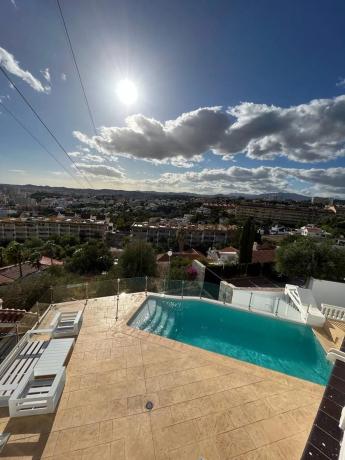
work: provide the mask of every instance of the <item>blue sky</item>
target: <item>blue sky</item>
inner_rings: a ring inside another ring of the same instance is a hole
[[[60,0],[98,132],[94,135],[55,0],[2,0],[0,8],[0,63],[52,130],[78,166],[76,170],[26,107],[4,77],[0,75],[0,99],[65,166],[77,180],[86,186],[86,179],[96,188],[202,192],[211,193],[295,191],[313,195],[345,197],[345,73],[343,20],[345,16],[344,1],[293,0],[229,1],[172,1]],[[7,183],[77,186],[77,182],[27,135],[0,106],[0,182]],[[126,105],[118,97],[117,86],[124,78],[133,81],[139,96],[134,104]]]

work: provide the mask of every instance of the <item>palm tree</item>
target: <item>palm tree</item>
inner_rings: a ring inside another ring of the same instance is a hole
[[[41,264],[40,262],[41,258],[41,254],[39,251],[35,251],[30,255],[29,260],[31,265],[38,270],[40,270]]]
[[[6,256],[10,262],[14,263],[14,264],[19,266],[20,277],[24,276],[23,275],[22,268],[22,264],[24,261],[25,255],[24,246],[16,241],[12,241],[8,246],[6,250]]]
[[[43,253],[49,257],[51,261],[51,265],[53,265],[53,260],[56,256],[57,252],[57,246],[54,242],[49,240],[49,241],[46,242],[42,249]]]
[[[179,227],[176,234],[176,239],[178,243],[179,248],[179,252],[182,253],[184,251],[185,237],[185,231],[183,227]]]

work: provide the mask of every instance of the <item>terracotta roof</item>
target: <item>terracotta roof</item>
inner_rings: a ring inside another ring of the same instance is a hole
[[[0,285],[9,284],[13,282],[14,282],[14,280],[5,276],[2,276],[0,273]]]
[[[315,227],[308,227],[304,230],[306,230],[310,233],[319,233],[323,231],[319,228]]]
[[[0,285],[12,283],[13,282],[20,278],[20,273],[19,266],[15,265],[10,265],[12,266],[8,266],[0,268]],[[27,262],[22,264],[22,272],[23,278],[25,277],[39,272],[36,267],[33,267],[31,263]],[[44,270],[49,267],[43,264],[40,270]]]
[[[0,269],[0,276],[8,278],[14,280],[18,279],[20,277],[20,273],[19,266],[15,265],[11,265],[13,266],[4,267]],[[26,276],[37,271],[37,268],[33,267],[30,263],[27,262],[22,264],[22,272],[24,278]]]
[[[219,250],[218,252],[222,253],[225,252],[233,253],[234,252],[238,253],[239,251],[239,250],[233,247],[229,246]]]
[[[40,260],[40,264],[43,265],[47,266],[56,265],[63,265],[63,261],[62,261],[55,259],[51,259],[51,258],[46,256],[42,256],[42,258]]]
[[[259,249],[252,252],[252,263],[271,263],[275,261],[276,257],[276,250],[274,249]]]
[[[26,312],[25,310],[7,309],[0,309],[0,325],[1,327],[1,323],[14,323],[18,322],[22,319]]]
[[[204,258],[204,255],[200,252],[193,249],[192,249],[181,252],[173,252],[172,256],[170,257],[179,257],[192,260]],[[157,262],[169,262],[169,256],[165,253],[163,254],[159,254],[157,257]]]

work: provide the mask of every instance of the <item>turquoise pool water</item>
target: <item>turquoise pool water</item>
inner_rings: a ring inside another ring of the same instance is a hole
[[[197,300],[183,300],[149,297],[128,323],[133,327],[235,358],[265,367],[320,384],[326,384],[331,370],[331,366],[325,357],[325,353],[309,327],[235,309]]]

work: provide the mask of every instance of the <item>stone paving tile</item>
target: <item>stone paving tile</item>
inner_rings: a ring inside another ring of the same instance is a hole
[[[236,360],[128,327],[126,321],[144,299],[144,295],[121,295],[119,305],[120,322],[116,323],[114,298],[89,299],[85,308],[83,325],[67,369],[66,385],[56,414],[45,416],[25,417],[9,420],[7,409],[0,409],[0,429],[12,433],[1,457],[13,460],[21,458],[44,458],[48,460],[70,459],[75,460],[97,459],[116,460],[223,460],[299,459],[323,392],[320,386]],[[148,400],[153,402],[153,411],[148,411],[145,406]],[[85,302],[76,302],[81,309]],[[63,307],[72,306],[72,301]]]

